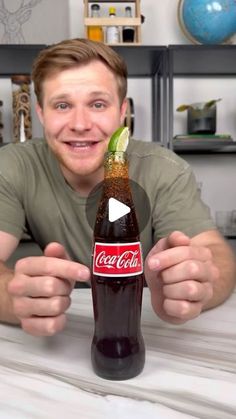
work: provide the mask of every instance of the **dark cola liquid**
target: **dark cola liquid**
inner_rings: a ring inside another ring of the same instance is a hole
[[[145,348],[140,326],[143,283],[143,276],[140,275],[127,278],[125,277],[103,277],[94,275],[92,282],[93,294],[93,301],[95,324],[95,331],[92,343],[91,354],[93,368],[97,375],[106,379],[115,380],[125,380],[136,376],[142,371],[145,361]]]

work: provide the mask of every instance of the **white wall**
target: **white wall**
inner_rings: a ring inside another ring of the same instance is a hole
[[[221,97],[223,99],[218,105],[217,132],[222,133],[230,133],[236,140],[236,79],[190,79],[180,79],[175,82],[174,97],[174,108],[183,103],[189,103]],[[236,167],[235,160],[236,154],[225,156],[212,154],[209,158],[201,156],[189,156],[185,158],[191,163],[199,181],[203,182],[202,196],[210,206],[213,213],[220,209],[236,209],[236,193],[232,187],[236,182]],[[141,10],[146,19],[142,27],[142,44],[149,45],[188,44],[191,42],[181,32],[177,17],[177,10],[178,0],[141,0]],[[128,95],[133,97],[135,105],[135,137],[144,139],[148,141],[151,139],[151,85],[150,80],[133,79],[129,81]],[[67,0],[69,17],[69,37],[84,37],[83,15],[84,17],[83,0]],[[4,102],[4,108],[6,109],[4,138],[10,141],[9,130],[11,122],[11,104],[8,97]],[[186,126],[186,115],[175,112],[175,119],[174,130],[175,134],[185,132]],[[35,115],[33,115],[35,136],[40,133],[39,125],[36,121]],[[1,95],[5,95],[7,88],[0,79],[0,89]],[[124,6],[116,3],[117,7]]]

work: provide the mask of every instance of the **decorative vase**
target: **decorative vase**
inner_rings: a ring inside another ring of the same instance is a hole
[[[205,108],[203,103],[194,103],[187,111],[187,126],[188,134],[215,134],[216,130],[216,105],[212,106],[209,108]]]

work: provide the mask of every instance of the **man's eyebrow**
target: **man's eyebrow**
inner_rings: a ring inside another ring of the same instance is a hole
[[[65,94],[57,94],[59,95],[55,95],[50,98],[50,102],[57,100],[64,100],[69,99],[67,98],[71,95]]]
[[[59,94],[57,94],[53,96],[50,98],[50,102],[56,101],[59,100],[69,100],[67,99],[71,97],[71,94],[63,93]],[[94,91],[89,93],[89,96],[92,97],[96,97],[98,96],[110,98],[109,97],[112,95],[108,92],[106,92],[98,90],[99,91]]]
[[[109,97],[112,95],[108,92],[101,91],[97,90],[99,91],[94,91],[90,93],[90,96],[105,96]]]

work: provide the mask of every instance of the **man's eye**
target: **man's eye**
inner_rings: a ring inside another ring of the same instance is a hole
[[[104,103],[100,102],[96,102],[93,104],[93,108],[94,107],[97,109],[101,109],[105,107]]]
[[[56,109],[60,109],[63,110],[68,108],[70,106],[66,103],[60,103],[56,104]]]

